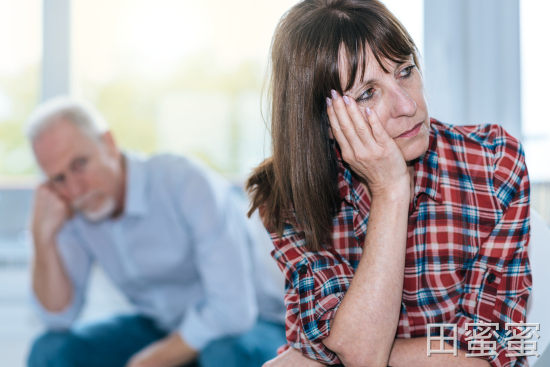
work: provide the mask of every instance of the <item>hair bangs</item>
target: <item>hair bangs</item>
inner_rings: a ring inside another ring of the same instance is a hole
[[[333,65],[337,67],[330,69],[331,79],[337,84],[331,87],[341,93],[351,89],[358,75],[363,82],[364,72],[369,61],[367,57],[367,47],[371,50],[376,61],[383,71],[388,73],[388,61],[396,63],[402,63],[408,60],[412,54],[417,65],[417,48],[407,31],[396,18],[392,16],[384,18],[375,13],[360,11],[364,9],[349,9],[346,13],[336,14],[338,20],[334,32],[338,40],[338,51],[334,56]],[[345,60],[341,59],[344,54]]]

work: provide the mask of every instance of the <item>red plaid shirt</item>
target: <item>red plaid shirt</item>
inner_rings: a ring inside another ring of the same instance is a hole
[[[485,357],[494,367],[527,366],[526,358],[506,357],[505,322],[525,322],[525,307],[532,283],[527,252],[529,233],[529,182],[522,149],[519,142],[497,125],[475,126],[450,126],[431,119],[429,150],[415,163],[414,196],[409,209],[408,231],[401,311],[396,338],[426,337],[428,323],[457,323],[458,348],[467,351],[466,323],[491,322],[501,326],[492,340],[496,341],[496,357]],[[271,234],[275,249],[272,254],[286,278],[286,336],[289,344],[311,358],[330,365],[339,364],[338,356],[323,345],[322,340],[329,335],[332,320],[349,286],[362,255],[369,214],[370,201],[362,185],[346,166],[339,160],[338,184],[342,200],[338,212],[333,219],[332,248],[317,252],[307,251],[303,233],[290,223],[286,225],[282,236]]]

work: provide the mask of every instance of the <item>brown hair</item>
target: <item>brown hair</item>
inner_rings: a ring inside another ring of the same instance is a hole
[[[272,73],[270,82],[271,114],[271,127],[273,155],[257,167],[247,181],[247,188],[252,200],[249,215],[259,208],[264,223],[269,230],[282,234],[285,223],[295,224],[305,235],[308,250],[316,251],[330,245],[332,219],[338,209],[340,200],[337,183],[338,169],[336,153],[329,137],[329,125],[325,99],[333,88],[341,94],[352,87],[357,75],[362,75],[366,65],[366,47],[370,48],[382,69],[388,73],[383,61],[405,62],[412,54],[417,65],[417,48],[402,24],[377,0],[305,0],[295,5],[282,17],[275,31],[271,48]],[[342,86],[338,60],[342,49],[349,63],[345,77],[346,85]]]

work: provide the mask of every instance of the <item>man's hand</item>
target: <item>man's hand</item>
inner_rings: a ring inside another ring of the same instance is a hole
[[[66,221],[71,217],[72,213],[69,205],[55,193],[48,183],[44,183],[37,187],[35,192],[31,226],[34,242],[38,247],[53,242],[58,232]]]
[[[185,342],[178,333],[173,333],[168,336],[146,347],[134,355],[127,364],[126,367],[175,367],[190,362],[195,359],[198,353]]]
[[[325,366],[318,362],[313,360],[306,357],[300,352],[293,348],[288,348],[287,350],[279,355],[273,359],[265,363],[262,367],[312,367]]]

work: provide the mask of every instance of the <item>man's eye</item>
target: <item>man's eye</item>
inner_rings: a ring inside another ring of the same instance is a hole
[[[65,176],[63,175],[59,175],[50,179],[50,180],[53,184],[58,185],[63,184],[65,180]]]
[[[73,162],[72,166],[72,170],[76,172],[79,172],[85,169],[87,162],[88,164],[88,159],[83,157],[82,158],[78,158]]]
[[[364,101],[368,100],[372,98],[375,92],[375,89],[371,87],[372,88],[369,88],[362,93],[357,100],[357,102]]]
[[[415,66],[416,65],[411,65],[403,69],[400,73],[400,77],[404,78],[408,78],[412,73],[412,71]]]

